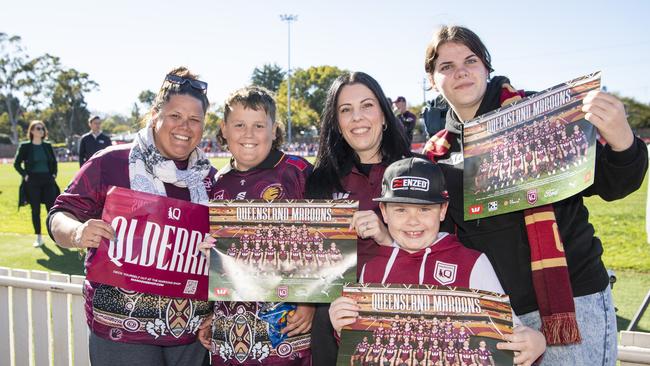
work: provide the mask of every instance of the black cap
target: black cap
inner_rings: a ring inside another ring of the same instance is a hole
[[[441,168],[437,165],[425,159],[413,157],[396,161],[389,166],[384,173],[382,184],[382,197],[373,199],[373,201],[384,202],[422,204],[435,204],[447,202],[449,197],[446,187],[445,180]]]

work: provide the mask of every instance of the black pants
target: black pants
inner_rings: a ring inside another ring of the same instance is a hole
[[[34,228],[35,234],[41,234],[41,221],[40,217],[41,203],[45,204],[48,211],[52,207],[57,194],[57,187],[54,178],[50,173],[33,173],[28,175],[28,180],[25,184],[26,194],[29,203],[31,207],[32,217],[32,221]]]
[[[317,304],[316,311],[312,322],[311,339],[311,346],[313,366],[328,366],[335,365],[337,361],[338,347],[334,334],[334,330],[329,318],[329,304]]]

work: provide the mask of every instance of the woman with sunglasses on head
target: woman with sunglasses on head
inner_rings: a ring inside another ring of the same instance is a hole
[[[307,180],[305,196],[309,198],[359,200],[359,210],[353,217],[352,226],[358,234],[357,245],[357,275],[365,263],[374,257],[379,241],[388,246],[393,242],[383,222],[378,204],[371,199],[381,196],[381,184],[384,171],[390,163],[412,155],[411,154],[404,132],[393,112],[382,89],[375,79],[362,72],[345,73],[335,80],[329,89],[324,110],[321,116],[321,130],[319,148],[314,170]],[[312,352],[314,365],[332,365],[336,363],[337,347],[328,312],[329,304],[318,306],[312,328]]]
[[[19,193],[19,206],[28,204],[31,206],[32,222],[36,236],[33,246],[38,248],[44,244],[41,233],[41,218],[40,214],[41,204],[45,204],[48,211],[52,206],[60,190],[55,181],[57,173],[57,161],[51,144],[45,141],[47,137],[47,130],[44,123],[39,120],[34,120],[29,125],[27,132],[29,140],[20,144],[14,160],[14,167],[22,177]]]
[[[203,135],[204,119],[209,103],[206,95],[207,83],[199,80],[186,68],[181,67],[173,70],[166,76],[146,120],[146,126],[138,132],[132,144],[115,146],[102,150],[85,163],[66,190],[56,201],[48,218],[48,228],[55,241],[64,248],[87,248],[86,263],[90,261],[102,239],[112,240],[116,237],[110,224],[101,220],[102,211],[108,187],[115,186],[203,204],[207,203],[212,193],[205,188],[214,186],[216,172],[198,145]],[[209,302],[173,298],[122,290],[112,286],[86,281],[84,287],[87,321],[91,331],[89,341],[90,357],[92,365],[201,365],[207,356],[206,351],[196,340],[198,327],[213,311]],[[178,318],[168,319],[167,308],[173,304]],[[174,329],[167,328],[173,322]]]
[[[525,325],[543,332],[548,343],[541,365],[613,365],[616,361],[616,321],[607,272],[601,260],[603,247],[588,219],[588,212],[582,197],[597,195],[608,201],[621,198],[638,189],[644,178],[648,163],[646,144],[634,136],[627,121],[623,104],[615,96],[599,91],[590,91],[584,99],[582,109],[586,114],[585,118],[597,128],[606,145],[596,142],[596,163],[594,184],[582,192],[559,202],[527,210],[467,221],[463,220],[463,164],[462,145],[463,125],[467,121],[524,97],[525,93],[512,87],[505,76],[490,77],[491,63],[489,52],[478,36],[469,29],[458,26],[442,26],[426,49],[425,69],[435,90],[439,91],[451,108],[446,117],[446,127],[430,139],[424,150],[430,158],[439,162],[445,173],[451,199],[443,229],[456,234],[464,245],[486,253],[511,301],[514,311]],[[508,340],[517,342],[517,329]]]

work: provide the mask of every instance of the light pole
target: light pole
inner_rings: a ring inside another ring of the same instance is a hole
[[[291,66],[290,62],[291,52],[291,36],[290,38],[291,21],[298,21],[298,16],[291,14],[280,14],[280,19],[287,22],[288,28],[288,58],[287,81],[287,130],[288,144],[291,144],[292,140],[291,112],[291,73]]]

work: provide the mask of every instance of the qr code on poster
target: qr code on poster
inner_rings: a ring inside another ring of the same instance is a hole
[[[188,280],[186,283],[185,289],[184,289],[183,293],[192,295],[196,293],[198,282],[197,280]]]

